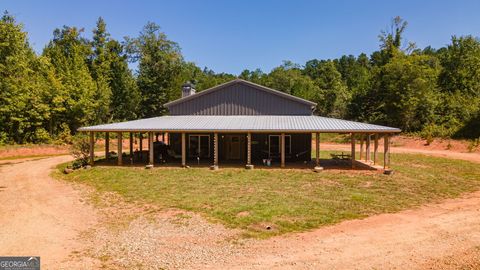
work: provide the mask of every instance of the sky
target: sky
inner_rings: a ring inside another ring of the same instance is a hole
[[[193,62],[202,68],[207,67],[217,72],[225,72],[238,75],[242,70],[259,68],[266,73],[287,59],[302,66],[307,60],[336,58],[345,55],[357,55],[363,52],[369,54],[378,49],[378,36],[381,30],[385,30],[394,16],[401,16],[409,23],[405,36],[408,41],[415,42],[420,49],[430,45],[435,48],[447,45],[450,41],[452,35],[467,35],[480,36],[480,1],[441,0],[365,1],[327,0],[321,1],[293,0],[289,1],[259,0],[216,1],[212,0],[170,1],[85,0],[69,1],[45,0],[41,1],[11,0],[0,0],[0,10],[7,10],[21,22],[29,34],[29,41],[39,54],[52,37],[53,30],[64,25],[81,27],[85,29],[84,37],[91,37],[91,32],[98,17],[103,17],[107,24],[107,29],[113,38],[121,40],[126,36],[134,37],[149,20],[159,24],[170,40],[177,42],[180,46],[185,60]]]

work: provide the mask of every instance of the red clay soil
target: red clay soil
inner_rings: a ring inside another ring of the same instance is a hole
[[[434,139],[429,145],[426,140],[417,137],[403,136],[395,136],[392,140],[393,145],[404,148],[412,149],[435,150],[449,150],[449,151],[466,153],[470,152],[469,150],[469,146],[471,142],[464,140],[439,139]],[[474,148],[472,152],[480,153],[480,147]]]
[[[57,155],[64,154],[68,153],[68,146],[44,145],[29,145],[25,146],[21,145],[16,145],[14,146],[5,146],[0,149],[0,159],[12,157],[25,157],[40,156]]]
[[[86,203],[81,193],[68,184],[51,178],[49,174],[56,164],[71,160],[70,156],[60,156],[51,158],[28,160],[2,161],[0,165],[0,255],[5,256],[41,256],[42,269],[68,269],[72,265],[70,269],[88,269],[92,264],[89,259],[85,259],[81,263],[75,264],[70,257],[75,249],[82,249],[85,244],[80,241],[80,234],[97,222],[94,208]]]
[[[240,254],[232,261],[220,267],[227,269],[383,269],[480,269],[480,191],[458,199],[448,200],[439,204],[426,205],[418,209],[404,211],[393,214],[383,214],[360,220],[345,221],[340,224],[322,228],[309,232],[284,236],[256,242],[245,247],[250,251],[246,254]]]

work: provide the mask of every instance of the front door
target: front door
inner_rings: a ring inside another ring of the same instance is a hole
[[[227,143],[226,152],[226,158],[230,160],[237,160],[241,159],[242,155],[242,136],[238,135],[227,135],[226,138],[226,145]]]

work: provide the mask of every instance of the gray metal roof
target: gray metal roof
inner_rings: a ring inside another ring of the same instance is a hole
[[[168,108],[169,106],[184,102],[189,100],[194,99],[200,96],[208,94],[212,92],[217,91],[233,84],[241,83],[242,84],[248,85],[257,89],[268,92],[272,94],[286,98],[295,101],[312,106],[313,107],[317,105],[317,104],[311,101],[300,98],[283,92],[248,81],[238,78],[233,80],[213,87],[202,91],[195,94],[184,97],[167,103],[164,106]]]
[[[298,132],[361,132],[384,133],[393,133],[400,132],[400,129],[377,125],[317,116],[257,116],[243,115],[239,116],[201,115],[181,115],[177,116],[166,116],[137,120],[118,123],[100,125],[80,128],[79,131],[108,131],[112,132],[121,131],[157,131],[176,132],[180,131],[191,132]]]

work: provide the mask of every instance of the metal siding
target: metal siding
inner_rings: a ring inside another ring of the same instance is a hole
[[[305,104],[276,95],[242,84],[235,84],[225,87],[224,89],[194,98],[187,101],[170,106],[170,114],[173,115],[311,115],[311,109],[310,105]]]

